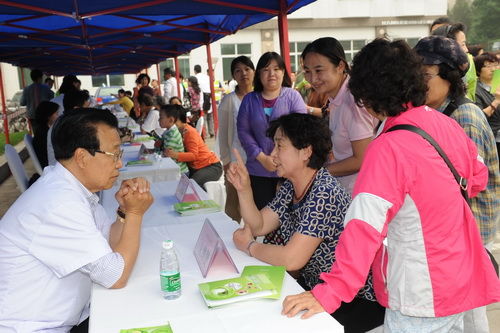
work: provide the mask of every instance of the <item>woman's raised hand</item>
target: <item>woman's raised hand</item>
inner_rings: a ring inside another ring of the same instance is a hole
[[[244,191],[251,190],[250,179],[247,168],[246,168],[242,158],[238,151],[235,149],[233,149],[234,154],[236,157],[236,161],[231,163],[228,170],[227,178],[230,182],[235,188],[239,192]]]

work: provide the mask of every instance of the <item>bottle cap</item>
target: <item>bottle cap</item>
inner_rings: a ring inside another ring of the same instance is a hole
[[[165,249],[169,249],[173,248],[173,244],[174,245],[172,240],[165,240],[164,242],[163,240],[162,247]]]

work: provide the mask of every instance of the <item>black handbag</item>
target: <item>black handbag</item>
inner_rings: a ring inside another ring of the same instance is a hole
[[[431,144],[435,148],[438,153],[443,159],[449,168],[458,184],[460,188],[462,195],[470,206],[470,200],[467,191],[467,179],[461,177],[451,162],[446,154],[435,140],[426,132],[420,128],[412,125],[406,124],[399,124],[401,125],[396,125],[388,129],[386,132],[389,132],[397,130],[405,130],[413,132],[418,134]],[[499,266],[496,260],[492,254],[489,250],[485,248],[485,249],[488,254],[496,272],[497,276],[499,276]]]

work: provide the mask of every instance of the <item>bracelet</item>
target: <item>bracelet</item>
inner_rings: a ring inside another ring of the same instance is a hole
[[[254,240],[253,240],[249,242],[247,246],[247,252],[249,255],[249,256],[253,257],[253,256],[250,251],[251,246],[255,243],[257,242]]]
[[[118,221],[122,223],[125,223],[125,219],[126,215],[120,208],[121,207],[119,207],[116,212],[118,217]]]

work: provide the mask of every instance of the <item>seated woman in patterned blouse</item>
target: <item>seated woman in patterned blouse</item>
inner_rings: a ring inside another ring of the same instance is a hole
[[[231,164],[227,175],[228,179],[236,188],[241,206],[241,214],[245,223],[245,227],[236,231],[232,237],[237,248],[258,259],[273,265],[284,265],[289,272],[298,272],[298,283],[308,291],[320,282],[319,278],[320,272],[328,272],[335,259],[335,248],[343,228],[344,217],[351,200],[350,196],[342,186],[323,166],[332,147],[328,126],[323,120],[312,115],[292,113],[271,122],[267,135],[274,138],[275,147],[271,155],[277,167],[277,175],[286,179],[279,189],[274,199],[265,207],[259,211],[254,203],[249,176],[244,163],[236,150],[237,162]],[[369,330],[383,324],[384,310],[375,300],[370,276],[366,285],[352,302],[343,304],[333,315],[344,327],[345,332],[357,332]],[[254,237],[265,235],[264,243],[255,242]]]

